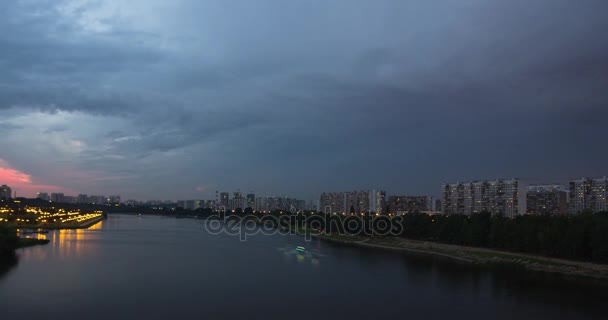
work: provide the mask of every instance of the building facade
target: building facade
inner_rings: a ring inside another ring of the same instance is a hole
[[[51,193],[51,201],[54,202],[59,203],[63,203],[65,195],[62,193]]]
[[[370,191],[361,191],[343,192],[325,193],[321,194],[319,204],[318,210],[325,213],[338,214],[359,214],[372,212],[373,213],[381,213],[386,205],[386,191],[381,191],[372,190]]]
[[[221,192],[220,195],[219,202],[219,206],[222,207],[224,208],[222,209],[229,209],[230,207],[230,196],[228,192]]]
[[[48,193],[46,192],[41,192],[37,193],[37,199],[39,199],[45,201],[49,201],[50,199],[50,197]]]
[[[569,214],[577,214],[585,210],[589,210],[595,213],[597,212],[608,211],[607,203],[608,191],[608,178],[605,177],[601,178],[583,178],[579,180],[574,180],[569,182],[570,196]]]
[[[230,208],[233,210],[239,209],[244,210],[246,207],[245,203],[245,199],[242,194],[243,193],[236,191],[238,192],[233,192],[233,196],[231,201],[230,202]]]
[[[272,196],[270,197],[257,197],[255,200],[255,205],[254,209],[259,212],[269,212],[273,211],[280,210],[288,212],[295,212],[302,211],[306,209],[306,203],[304,200],[300,200],[283,196]]]
[[[341,192],[335,192],[333,193],[322,193],[320,197],[320,201],[319,210],[324,213],[329,214],[346,214],[346,208],[345,193]]]
[[[9,186],[5,185],[1,185],[3,186],[0,186],[0,199],[11,199],[12,197],[12,190]]]
[[[387,202],[388,202],[387,198],[386,191],[382,190],[372,190],[370,194],[370,198],[371,198],[370,202],[371,208],[370,206],[370,211],[377,214],[388,213],[387,210]]]
[[[254,209],[255,207],[256,202],[255,199],[255,194],[251,193],[250,193],[246,195],[246,207]]]
[[[526,212],[526,191],[524,183],[516,179],[506,180],[478,181],[462,183],[446,184],[442,185],[442,197],[441,201],[443,214],[460,214],[469,215],[486,211],[494,215],[501,215],[512,218]]]
[[[433,211],[432,204],[433,206],[433,198],[429,196],[403,196],[395,195],[389,197],[389,209],[390,213],[397,215],[401,215],[409,213],[420,212],[426,212]]]
[[[554,185],[539,185],[529,186],[527,189],[526,200],[526,213],[536,215],[567,215],[568,211],[567,193],[562,185],[552,184]]]
[[[346,207],[346,213],[354,214],[367,213],[371,208],[370,204],[371,200],[370,191],[354,191],[345,193]]]

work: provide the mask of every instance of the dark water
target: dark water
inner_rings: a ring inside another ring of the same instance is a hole
[[[0,319],[73,319],[155,319],[159,318],[192,319],[377,319],[389,317],[393,319],[582,319],[590,318],[606,319],[605,304],[608,288],[562,281],[542,274],[504,269],[481,269],[435,258],[412,256],[343,247],[316,241],[308,243],[298,236],[257,236],[242,242],[232,236],[214,236],[205,232],[199,220],[115,215],[87,230],[56,231],[46,236],[52,241],[49,245],[19,250],[19,262],[0,275]],[[294,247],[304,245],[311,253],[304,255],[296,254]]]

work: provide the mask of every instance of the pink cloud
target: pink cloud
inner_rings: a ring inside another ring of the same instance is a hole
[[[30,174],[25,173],[11,167],[7,162],[0,158],[0,185],[5,184],[12,188],[13,191],[17,191],[17,196],[34,197],[39,191],[60,192],[67,192],[71,191],[62,187],[51,185],[36,183]]]

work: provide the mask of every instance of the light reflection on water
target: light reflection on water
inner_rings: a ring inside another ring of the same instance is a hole
[[[94,236],[91,231],[98,231],[102,229],[104,221],[101,221],[85,229],[73,229],[51,230],[47,234],[39,233],[20,235],[25,238],[44,239],[50,240],[50,243],[39,247],[28,248],[19,251],[19,256],[25,259],[31,259],[39,261],[43,261],[51,255],[63,259],[74,258],[83,255],[90,255],[95,253],[97,246],[93,243],[88,243],[87,240],[91,240]]]

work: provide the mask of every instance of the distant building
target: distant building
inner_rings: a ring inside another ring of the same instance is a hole
[[[318,210],[325,213],[340,214],[357,214],[373,212],[371,213],[381,213],[384,209],[386,205],[386,191],[367,190],[369,191],[336,192],[332,193],[321,193]]]
[[[397,195],[389,197],[389,211],[394,214],[399,215],[416,212],[427,212],[432,211],[433,198],[428,196],[400,196]]]
[[[537,215],[567,215],[568,211],[568,206],[567,197],[568,195],[563,186],[553,184],[555,185],[539,185],[529,186],[527,189],[526,199],[527,213]]]
[[[574,180],[569,182],[570,194],[570,203],[569,210],[570,214],[577,214],[584,210],[589,210],[595,213],[597,212],[608,211],[607,203],[608,191],[608,178],[604,177],[602,178],[597,178],[593,179],[589,178],[583,178],[579,180]]]
[[[12,198],[12,189],[6,185],[2,185],[1,187],[0,185],[0,199],[4,199],[7,200]]]
[[[235,192],[234,191],[232,200],[230,202],[230,207],[232,210],[241,209],[245,209],[245,198],[243,198],[243,196],[241,192]]]
[[[230,196],[228,192],[221,192],[220,195],[219,206],[224,208],[225,209],[229,209],[230,207]]]
[[[370,209],[370,191],[354,191],[345,193],[346,207],[346,213],[354,214],[367,213]]]
[[[214,200],[204,200],[199,206],[200,208],[207,209],[214,209],[216,204],[216,201]]]
[[[261,212],[269,212],[278,210],[287,211],[285,212],[301,211],[305,210],[306,206],[306,202],[304,200],[300,200],[283,196],[275,196],[271,197],[257,197],[255,200],[255,206],[252,208],[256,211]]]
[[[50,201],[50,197],[48,193],[44,192],[40,192],[38,193],[37,194],[37,199],[39,199],[45,201]]]
[[[95,204],[97,205],[106,204],[108,200],[105,196],[101,195],[92,195],[87,197],[87,200],[89,204]]]
[[[89,202],[88,195],[86,194],[80,194],[77,196],[77,200],[79,204],[88,204]]]
[[[302,211],[306,210],[307,205],[305,200],[295,200],[295,203],[294,208],[298,211]]]
[[[477,181],[472,182],[449,184],[442,185],[442,197],[441,201],[443,214],[460,214],[469,215],[486,211],[494,215],[501,215],[512,218],[521,214],[525,214],[526,210],[525,184],[517,179],[509,180]]]
[[[435,202],[433,211],[437,212],[441,212],[441,199],[436,199]]]
[[[63,203],[72,204],[76,204],[77,202],[77,197],[71,196],[64,196],[62,201]]]
[[[320,197],[320,204],[319,211],[328,214],[345,214],[347,210],[346,208],[345,193],[341,192],[335,192],[333,193],[322,193]]]
[[[370,193],[370,210],[368,210],[372,213],[378,213],[376,214],[386,213],[387,200],[386,191],[380,190],[381,191],[373,190]]]
[[[51,201],[54,202],[59,203],[63,203],[64,201],[64,197],[65,197],[63,193],[51,193]]]
[[[250,193],[246,195],[246,207],[248,207],[254,209],[256,204],[255,194],[251,193]]]

